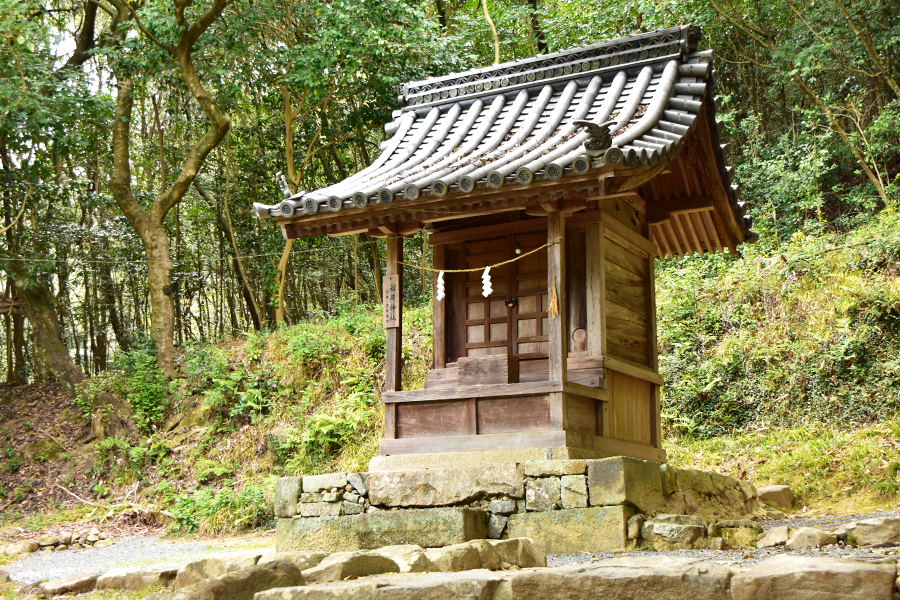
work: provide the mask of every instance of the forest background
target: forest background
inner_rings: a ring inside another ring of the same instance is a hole
[[[900,3],[896,0],[672,0],[590,3],[561,0],[284,0],[0,0],[0,191],[4,224],[0,246],[0,359],[7,383],[60,383],[69,388],[86,423],[92,419],[100,457],[121,457],[120,483],[172,454],[157,444],[166,417],[198,401],[209,409],[220,439],[251,425],[269,431],[287,422],[293,431],[273,446],[271,473],[363,464],[379,434],[378,380],[383,342],[377,323],[383,242],[364,235],[284,241],[277,226],[256,220],[251,203],[275,204],[283,194],[274,174],[283,172],[292,191],[317,189],[366,167],[377,155],[401,82],[491,64],[495,53],[485,7],[496,25],[502,62],[688,22],[704,27],[702,46],[716,50],[717,89],[739,187],[762,239],[739,256],[686,257],[658,263],[661,365],[667,383],[664,400],[667,433],[700,444],[772,443],[770,427],[829,429],[835,448],[846,442],[832,426],[863,431],[878,442],[900,433],[894,422],[900,396],[900,289],[897,203],[900,199]],[[407,269],[407,379],[413,383],[427,367],[431,281],[422,271]],[[232,483],[238,472],[197,453],[190,483],[155,493],[189,506],[191,485]],[[893,497],[899,492],[900,455],[855,465],[869,473],[879,460],[878,493]],[[429,251],[424,232],[405,241],[407,260],[428,266]],[[86,477],[98,498],[108,492],[112,460]],[[5,469],[12,473],[16,450],[9,445]],[[677,460],[683,445],[668,449]]]

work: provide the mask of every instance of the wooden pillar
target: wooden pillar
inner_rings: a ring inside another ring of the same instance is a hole
[[[559,211],[548,215],[548,242],[552,242],[548,249],[548,289],[551,307],[548,319],[549,370],[549,381],[566,380],[566,366],[568,347],[568,339],[565,267],[565,215]],[[556,314],[552,314],[554,292],[556,296],[557,307]]]
[[[565,263],[565,215],[559,211],[548,215],[548,240],[551,244],[548,249],[548,291],[550,298],[550,309],[548,313],[549,381],[566,381],[567,377],[568,331],[567,318]],[[566,407],[564,393],[555,392],[550,394],[550,422],[551,430],[565,430],[567,425]],[[554,311],[554,294],[556,298],[556,306]]]
[[[649,254],[646,260],[646,294],[647,333],[648,365],[652,371],[658,372],[657,312],[656,307],[655,284],[655,255]],[[650,404],[651,408],[650,422],[651,430],[651,445],[657,448],[661,448],[661,426],[660,385],[651,384],[652,396]],[[649,225],[645,227],[645,231],[649,236]]]
[[[446,314],[446,308],[447,298],[438,301],[434,294],[437,283],[438,272],[434,272],[433,277],[433,283],[435,287],[432,291],[433,315],[433,369],[442,369],[446,367],[447,357]],[[438,245],[433,247],[433,268],[438,269],[445,269],[445,245]],[[448,281],[445,273],[445,295]]]
[[[387,244],[387,270],[383,285],[384,303],[384,323],[386,330],[385,381],[384,391],[400,391],[402,387],[401,380],[402,334],[403,272],[401,263],[403,259],[403,237],[388,237]]]
[[[601,357],[606,355],[606,303],[605,256],[606,242],[603,224],[598,223],[587,225],[586,234],[586,255],[587,287],[586,291],[588,351],[592,357]]]
[[[606,320],[607,316],[606,287],[606,250],[607,244],[604,225],[600,223],[588,225],[586,231],[586,291],[588,352],[591,357],[601,358],[607,355],[607,331]],[[611,422],[610,402],[597,402],[597,436],[608,436]],[[605,380],[601,386],[606,387]]]

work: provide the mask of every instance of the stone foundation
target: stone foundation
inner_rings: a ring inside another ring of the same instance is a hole
[[[599,459],[533,460],[441,468],[330,474],[280,478],[276,491],[275,509],[278,520],[276,543],[278,551],[299,550],[339,551],[376,548],[393,544],[415,544],[425,547],[438,547],[474,539],[520,537],[531,538],[540,552],[553,554],[623,549],[629,544],[628,519],[636,513],[648,518],[670,513],[696,516],[708,523],[745,518],[762,513],[753,485],[747,482],[708,472],[675,469],[664,464],[625,457]]]

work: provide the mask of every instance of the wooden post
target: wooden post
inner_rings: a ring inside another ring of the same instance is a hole
[[[654,372],[658,372],[657,318],[655,288],[655,258],[651,253],[646,260],[646,295],[647,333],[648,365]],[[657,448],[661,448],[660,385],[651,384],[652,393],[650,422],[651,430],[651,445]],[[649,226],[647,230],[649,234]]]
[[[566,382],[567,378],[568,335],[565,266],[565,214],[560,212],[548,214],[548,242],[552,243],[548,249],[548,292],[550,296],[550,309],[548,313],[549,380]],[[564,430],[567,424],[565,398],[562,392],[550,393],[550,430]],[[556,298],[556,310],[554,310],[554,294]]]
[[[403,259],[403,237],[396,236],[387,238],[387,273],[384,278],[383,293],[386,312],[390,307],[395,310],[390,319],[385,319],[386,335],[385,378],[385,391],[398,391],[402,389],[401,379],[402,335],[403,271],[401,263]]]
[[[434,295],[434,290],[432,290],[433,316],[433,369],[442,369],[446,367],[447,359],[446,314],[447,297],[439,301]],[[435,269],[445,269],[445,245],[438,245],[433,247],[433,265]],[[434,284],[436,287],[438,273],[433,273]],[[445,290],[448,283],[445,273]]]
[[[587,225],[586,234],[587,290],[586,290],[588,350],[589,354],[594,357],[603,357],[606,353],[606,292],[605,269],[605,252],[606,244],[604,226],[599,223]]]

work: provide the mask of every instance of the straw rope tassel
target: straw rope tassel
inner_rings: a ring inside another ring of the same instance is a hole
[[[556,287],[557,286],[556,277],[554,276],[552,281],[551,294],[550,301],[548,309],[548,314],[551,318],[555,318],[559,316],[559,305]]]

